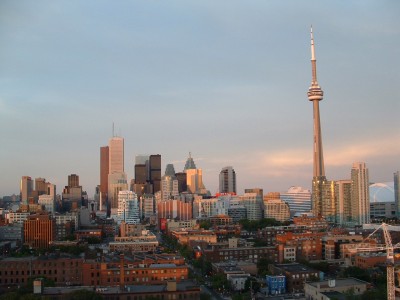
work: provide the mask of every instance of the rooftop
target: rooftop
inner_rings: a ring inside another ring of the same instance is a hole
[[[279,264],[275,265],[276,267],[284,270],[290,272],[318,272],[317,270],[312,268],[305,265],[300,264],[296,263],[292,263],[288,264]]]
[[[347,278],[343,279],[335,279],[334,281],[335,287],[351,287],[355,285],[370,284],[367,282],[363,281],[356,278]],[[317,288],[319,284],[320,288],[328,288],[329,286],[328,284],[329,280],[323,280],[325,281],[313,282],[307,282],[307,284],[308,284]]]

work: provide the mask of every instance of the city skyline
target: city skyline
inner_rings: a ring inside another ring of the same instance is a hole
[[[324,100],[320,104],[326,178],[332,180],[349,179],[352,163],[360,161],[367,163],[371,182],[393,181],[393,173],[400,168],[400,132],[397,120],[399,107],[397,84],[399,77],[400,22],[397,17],[400,3],[367,1],[360,5],[355,0],[345,4],[286,1],[254,2],[252,6],[233,1],[229,6],[208,1],[190,3],[175,1],[164,3],[121,3],[113,6],[101,1],[80,3],[41,1],[4,1],[0,6],[0,125],[0,164],[3,170],[0,182],[0,196],[18,193],[21,176],[41,177],[56,185],[59,192],[67,183],[67,175],[79,174],[81,184],[91,198],[100,180],[99,167],[100,157],[99,148],[107,144],[112,135],[112,122],[116,124],[116,131],[125,141],[125,169],[129,180],[134,177],[134,160],[136,155],[158,153],[162,155],[162,175],[167,164],[173,163],[177,172],[182,171],[189,152],[203,174],[204,185],[214,194],[218,189],[219,171],[226,166],[233,166],[237,175],[237,190],[240,195],[245,188],[261,187],[266,191],[287,191],[290,186],[302,186],[310,189],[313,171],[312,111],[306,92],[310,84],[309,28],[312,23],[317,46],[318,80],[324,90]]]

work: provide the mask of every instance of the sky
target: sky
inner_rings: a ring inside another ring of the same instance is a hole
[[[173,163],[176,171],[182,171],[190,151],[198,168],[203,169],[203,182],[212,194],[218,191],[218,174],[224,166],[232,166],[236,170],[239,195],[247,188],[260,187],[266,192],[283,192],[292,186],[311,187],[313,126],[312,104],[306,96],[311,80],[310,47],[310,26],[313,26],[316,49],[318,81],[325,94],[320,106],[326,177],[331,180],[349,179],[353,161],[366,161],[371,182],[393,181],[393,173],[400,169],[399,91],[400,73],[400,1],[300,1],[296,0],[212,1],[159,1],[49,0],[26,1],[2,0],[0,6],[0,195],[18,194],[21,176],[42,177],[57,185],[57,192],[61,193],[69,174],[79,174],[80,183],[91,199],[99,182],[99,148],[108,144],[114,123],[115,133],[125,138],[125,170],[130,181],[134,176],[134,158],[141,154],[162,154],[162,173],[167,163]]]

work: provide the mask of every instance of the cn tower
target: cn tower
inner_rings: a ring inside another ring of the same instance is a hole
[[[313,137],[313,171],[312,194],[312,209],[315,216],[323,216],[327,213],[324,201],[324,187],[327,182],[325,175],[322,141],[320,120],[319,103],[323,98],[323,92],[317,81],[317,77],[316,62],[314,42],[313,32],[311,26],[311,56],[312,78],[311,85],[308,90],[308,98],[313,104],[313,124],[314,128]]]

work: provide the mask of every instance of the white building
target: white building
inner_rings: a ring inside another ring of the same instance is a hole
[[[7,221],[8,219],[8,223],[12,223],[23,224],[30,214],[29,212],[18,212],[8,211],[10,212],[6,212],[5,217]]]
[[[139,204],[137,196],[134,192],[126,190],[124,191],[120,191],[118,194],[118,209],[117,214],[119,222],[123,221],[129,224],[136,224],[140,223],[140,217]]]
[[[164,175],[161,179],[161,196],[162,200],[166,200],[175,199],[179,196],[178,181],[175,176],[168,175]]]
[[[141,206],[142,210],[141,214],[144,218],[148,218],[154,215],[155,213],[154,196],[150,194],[143,194],[141,198]]]
[[[38,204],[44,206],[45,210],[52,214],[56,213],[55,212],[55,195],[40,195],[38,200]]]

